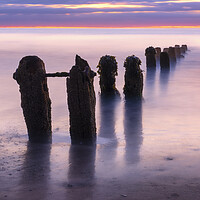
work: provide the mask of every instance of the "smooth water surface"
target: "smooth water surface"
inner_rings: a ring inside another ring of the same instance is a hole
[[[200,133],[200,95],[199,91],[200,83],[200,29],[194,29],[130,29],[126,30],[82,29],[0,29],[0,67],[1,71],[0,78],[1,82],[0,88],[0,176],[2,185],[0,185],[0,198],[22,199],[23,195],[31,195],[31,199],[63,199],[66,195],[70,199],[119,199],[127,195],[127,199],[139,199],[165,199],[179,195],[183,199],[188,199],[192,193],[199,197]],[[120,93],[120,98],[106,100],[99,97],[98,77],[95,77],[95,89],[97,100],[96,111],[97,131],[98,137],[96,147],[79,147],[70,145],[69,128],[69,115],[66,100],[65,78],[48,78],[48,84],[52,106],[53,144],[49,146],[33,145],[27,143],[27,134],[20,104],[20,95],[18,85],[12,78],[12,74],[16,69],[21,58],[27,55],[37,55],[46,63],[46,72],[69,71],[73,65],[76,53],[87,60],[91,67],[95,72],[100,57],[107,54],[116,56],[118,63],[117,87]],[[169,47],[176,44],[187,44],[189,49],[183,58],[177,61],[176,65],[171,66],[170,71],[160,71],[159,63],[155,71],[146,71],[144,51],[146,47],[151,46]],[[124,77],[123,63],[126,57],[133,54],[139,57],[142,61],[141,67],[144,71],[144,89],[142,101],[125,101],[123,93]],[[141,191],[143,196],[136,192]]]

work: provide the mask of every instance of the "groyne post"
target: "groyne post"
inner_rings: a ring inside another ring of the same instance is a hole
[[[102,96],[103,95],[118,94],[118,89],[117,91],[115,83],[116,79],[115,77],[118,75],[117,70],[118,69],[117,62],[114,56],[106,55],[101,57],[99,63],[97,67],[98,69],[97,73],[100,75],[100,80],[99,82]]]
[[[162,68],[165,69],[169,69],[170,67],[170,63],[169,56],[167,52],[161,52],[160,57],[160,64],[161,70]]]
[[[155,49],[156,51],[156,59],[159,60],[160,58],[161,48],[160,47],[156,47]]]
[[[169,47],[168,54],[169,54],[170,62],[175,63],[176,62],[176,58],[175,47]]]
[[[140,97],[142,96],[143,86],[143,74],[141,68],[140,70],[141,61],[139,58],[133,55],[127,57],[124,63],[125,71],[125,77],[124,75],[125,80],[125,84],[123,89],[126,97],[130,96],[135,97]]]
[[[86,60],[82,59],[80,56],[76,55],[75,64],[71,69],[69,75],[67,79],[67,98],[70,117],[70,133],[72,144],[83,144],[94,143],[96,139],[96,131],[95,110],[96,100],[94,88],[93,84],[93,80],[96,73],[92,71],[88,64]]]
[[[30,142],[51,142],[52,137],[51,118],[51,101],[49,95],[47,84],[47,79],[45,76],[46,72],[45,69],[45,65],[43,61],[39,57],[35,56],[26,56],[21,59],[18,67],[16,71],[13,75],[13,77],[19,85],[21,96],[21,107],[22,107],[25,120],[28,132]]]
[[[181,56],[181,50],[180,45],[175,45],[175,53],[177,59],[178,57],[178,60]]]
[[[156,51],[154,47],[150,46],[151,47],[146,48],[145,52],[146,60],[146,66],[149,67],[156,67],[156,59],[155,54],[156,56]]]

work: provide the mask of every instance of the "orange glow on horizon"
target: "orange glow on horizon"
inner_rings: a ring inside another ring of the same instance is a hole
[[[152,28],[200,28],[200,25],[196,25],[198,26],[138,26],[132,27],[134,26],[130,27],[102,27],[104,26],[98,27],[86,27],[82,26],[78,27],[73,27],[69,26],[71,27],[60,26],[56,27],[57,26],[0,26],[0,28],[20,28],[24,29],[28,28],[27,29],[31,28],[40,29],[40,28],[47,29],[140,29],[145,28],[143,29],[147,28],[145,29]]]
[[[144,5],[134,4],[116,3],[117,4],[109,3],[97,3],[95,4],[51,4],[47,5],[43,4],[6,4],[4,5],[10,6],[21,7],[19,6],[28,7],[35,7],[52,8],[57,8],[74,9],[88,8],[101,9],[106,9],[127,8],[144,8],[148,7],[151,8],[156,6]]]
[[[157,1],[153,3],[196,3],[200,2],[200,0],[169,0],[167,1]]]

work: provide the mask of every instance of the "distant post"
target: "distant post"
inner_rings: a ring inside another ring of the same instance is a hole
[[[124,63],[125,71],[125,78],[124,93],[126,97],[130,96],[135,97],[140,97],[142,96],[143,86],[143,74],[141,68],[140,70],[141,61],[139,58],[133,55],[134,56],[131,56],[127,57]]]
[[[161,48],[160,47],[156,47],[155,49],[156,51],[156,59],[159,60],[160,58]]]
[[[117,71],[118,65],[117,67],[117,62],[114,56],[106,55],[102,57],[101,56],[99,63],[97,67],[98,69],[97,73],[100,75],[100,79],[99,84],[100,84],[101,94],[105,95],[114,94],[118,94],[118,89],[117,91],[115,83],[116,79],[115,77],[118,75]]]
[[[169,47],[168,54],[169,54],[170,62],[175,63],[176,62],[176,58],[175,47]]]
[[[180,58],[181,56],[181,49],[179,45],[175,45],[175,50],[176,58]]]
[[[13,75],[13,77],[17,82],[19,84],[21,96],[21,107],[22,107],[25,120],[28,132],[30,142],[51,142],[52,138],[51,119],[51,101],[49,95],[47,84],[47,79],[45,76],[46,72],[45,71],[45,65],[43,61],[39,57],[35,56],[27,56],[22,58],[16,71]]]
[[[182,45],[182,48],[186,49],[184,50],[187,51],[188,49],[187,45]]]
[[[93,80],[96,73],[92,71],[88,64],[86,60],[82,59],[80,56],[76,55],[76,61],[75,66],[72,67],[70,71],[69,76],[67,79],[67,89],[68,105],[70,116],[70,132],[72,144],[86,144],[95,142],[96,138],[96,131],[95,112],[96,98],[93,84]]]
[[[170,63],[169,56],[167,52],[161,52],[160,57],[160,64],[161,70],[162,68],[165,69],[169,69],[170,67]]]
[[[181,48],[181,53],[184,54],[185,54],[188,49],[187,45],[182,45]]]
[[[146,66],[149,67],[156,67],[156,59],[155,54],[156,56],[156,51],[154,47],[150,46],[151,47],[146,48],[145,52],[146,60]]]

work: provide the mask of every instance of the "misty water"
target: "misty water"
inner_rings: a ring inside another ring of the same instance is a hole
[[[30,193],[34,195],[30,198],[51,199],[67,195],[72,199],[77,194],[82,193],[82,199],[98,199],[95,195],[103,195],[102,199],[111,199],[104,196],[118,198],[124,194],[128,195],[145,181],[144,187],[156,190],[161,186],[154,187],[156,183],[160,181],[174,187],[184,184],[199,184],[200,148],[200,95],[199,91],[200,83],[200,29],[0,29],[0,78],[1,82],[0,87],[0,175],[1,179],[0,198],[7,196],[11,199],[22,199],[22,193]],[[97,143],[95,147],[83,147],[71,146],[69,131],[69,114],[66,99],[66,78],[48,78],[48,84],[52,106],[53,145],[35,145],[27,143],[28,139],[27,132],[20,104],[20,96],[18,84],[12,78],[12,74],[16,69],[21,58],[27,55],[38,55],[45,63],[47,72],[69,71],[74,64],[76,54],[87,60],[92,70],[97,71],[96,67],[102,55],[115,55],[118,63],[118,75],[116,81],[116,86],[120,93],[120,98],[105,100],[100,98],[99,78],[95,77],[97,138]],[[134,54],[141,59],[144,78],[144,88],[142,101],[125,101],[123,93],[124,79],[124,71],[123,64],[126,57]],[[163,48],[176,45],[187,44],[189,49],[183,58],[179,59],[175,65],[171,66],[170,71],[161,71],[158,63],[156,71],[147,71],[144,52],[146,47],[151,46]]]

